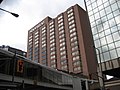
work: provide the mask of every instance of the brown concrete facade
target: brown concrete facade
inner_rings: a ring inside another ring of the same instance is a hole
[[[87,14],[81,7],[76,4],[76,5],[73,6],[69,8],[64,12],[60,14],[55,18],[53,19],[49,17],[46,17],[46,18],[31,29],[28,32],[28,42],[27,57],[32,60],[34,61],[53,68],[65,71],[76,73],[81,73],[85,75],[89,76],[89,74],[97,72],[96,71],[96,57],[94,52],[93,43],[92,33],[91,31],[89,22]]]

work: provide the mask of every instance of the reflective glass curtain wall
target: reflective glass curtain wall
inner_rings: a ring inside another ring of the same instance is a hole
[[[85,0],[87,7],[89,17],[91,25],[93,36],[96,49],[97,47],[100,51],[100,53],[102,62],[118,58],[119,56],[120,58],[120,0]]]

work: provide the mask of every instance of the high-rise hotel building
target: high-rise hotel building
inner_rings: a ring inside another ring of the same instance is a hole
[[[28,40],[27,57],[35,62],[51,67],[57,69],[70,72],[77,73],[82,73],[85,75],[89,75],[89,73],[93,73],[96,72],[96,59],[94,51],[93,44],[92,31],[91,33],[90,25],[88,19],[87,13],[81,7],[76,4],[76,5],[73,6],[69,8],[64,12],[60,14],[55,18],[54,19],[49,17],[47,17],[40,22],[28,31]]]
[[[100,54],[102,62],[105,62],[111,60],[120,58],[120,0],[85,0],[85,1],[87,8],[88,12],[91,25],[93,37],[94,39],[95,47],[99,49],[100,50]],[[99,53],[98,56],[99,58]]]

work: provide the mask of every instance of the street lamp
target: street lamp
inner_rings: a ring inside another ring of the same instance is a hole
[[[94,46],[93,47],[98,51],[99,61],[101,63],[99,63],[101,75],[100,79],[101,77],[102,81],[102,90],[105,90],[104,79],[104,77],[102,71],[103,71],[102,68],[102,63],[100,54],[100,50]]]
[[[8,11],[4,9],[0,8],[0,10],[4,11],[11,14],[12,15],[16,17],[19,17],[19,15],[15,13]]]
[[[0,0],[0,4],[1,4],[3,0]]]

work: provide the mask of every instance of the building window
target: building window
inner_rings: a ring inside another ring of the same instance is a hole
[[[50,36],[50,40],[51,39],[55,38],[54,34],[53,36]]]
[[[29,42],[32,42],[33,39],[31,39],[33,38],[29,39]]]
[[[79,55],[79,51],[74,51],[76,52],[72,52],[72,56],[74,56]]]
[[[62,48],[61,46],[60,51],[65,50],[65,46],[63,47]]]
[[[72,17],[68,18],[68,21],[70,21],[74,19],[74,16],[70,16]]]
[[[62,20],[64,19],[60,19],[58,22],[58,24],[64,21]]]
[[[54,21],[52,21],[48,24],[50,25],[54,24]]]
[[[42,44],[46,43],[46,40],[44,40],[43,39]]]
[[[55,39],[53,39],[49,42],[51,43],[55,42]]]
[[[69,26],[69,29],[73,28],[74,26],[75,28],[75,24],[73,24]]]
[[[78,71],[82,69],[81,68],[80,66],[77,67],[76,68],[75,66],[74,71]]]
[[[49,27],[50,29],[54,27],[54,25],[52,25]]]
[[[42,54],[46,54],[46,51],[43,51]]]
[[[68,14],[72,12],[74,10],[72,9],[71,9],[67,11]]]
[[[50,32],[53,32],[54,30],[54,28],[50,29]]]
[[[46,47],[44,47],[43,46],[42,51],[45,51],[46,49]]]
[[[45,40],[46,38],[47,37],[42,37],[42,40]]]
[[[38,36],[36,39],[35,37],[35,41],[38,41],[39,40]]]
[[[50,59],[54,59],[55,57],[55,55],[54,55],[50,57]]]
[[[64,26],[62,26],[58,28],[59,31],[64,29]]]
[[[65,46],[65,42],[61,42],[63,43],[60,43],[60,47]]]
[[[35,38],[38,38],[39,35],[37,35],[39,34],[35,35]]]
[[[80,60],[80,56],[75,56],[74,58],[73,56],[73,61]]]
[[[56,54],[55,53],[55,51],[53,51],[49,54],[52,55]]]
[[[65,41],[65,38],[61,38],[63,39],[60,39],[59,43],[60,41],[60,43]]]
[[[50,66],[53,68],[56,68],[56,64],[54,64]]]
[[[66,65],[67,64],[67,60],[62,60],[61,63],[61,65]]]
[[[50,48],[51,47],[55,46],[55,43],[51,43],[53,44],[50,44]]]
[[[61,14],[58,18],[58,20],[62,19],[63,17]]]
[[[45,25],[42,29],[42,30],[46,29]]]
[[[46,59],[44,59],[43,61],[42,59],[42,64],[45,65],[46,65]]]
[[[72,39],[71,37],[71,42],[78,40],[77,39],[77,37],[75,35]]]
[[[61,60],[64,59],[66,59],[66,55],[62,56],[61,55]]]
[[[67,70],[67,65],[65,65],[60,68],[63,70]]]
[[[35,44],[35,48],[38,47],[38,44]]]
[[[60,30],[62,31],[59,31],[59,35],[64,33],[64,30]]]
[[[53,47],[49,49],[52,51],[55,50],[55,47]]]
[[[45,47],[46,45],[47,44],[42,44],[42,47]]]
[[[72,12],[68,14],[68,18],[71,16],[73,16],[73,12]]]
[[[74,33],[72,33],[71,32],[70,37],[76,36],[77,35],[75,31]]]
[[[54,59],[50,61],[51,63],[51,64],[56,62],[56,60]]]
[[[38,41],[35,41],[35,44],[38,44]]]
[[[58,28],[59,27],[63,26],[63,22],[62,22],[58,24]]]
[[[31,35],[30,34],[29,39],[32,39],[34,37]]]
[[[61,56],[66,54],[66,51],[63,51],[61,52],[60,53]]]
[[[42,37],[45,37],[46,35],[46,33],[42,34]]]
[[[46,32],[46,30],[42,30],[42,34]]]
[[[51,36],[56,32],[51,32],[50,35]]]
[[[30,44],[28,45],[32,45],[32,41],[28,43]]]
[[[70,25],[74,23],[76,21],[72,20],[68,23]]]
[[[78,41],[74,41],[76,42],[72,42],[71,45],[73,47],[77,45],[78,45]]]
[[[43,58],[41,59],[46,59],[46,55],[45,55],[41,57]]]
[[[74,46],[76,47],[72,47],[72,51],[78,50],[78,46]]]
[[[65,37],[65,34],[64,33],[60,35],[59,38],[61,38]]]

